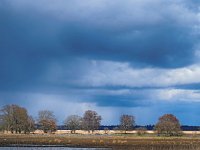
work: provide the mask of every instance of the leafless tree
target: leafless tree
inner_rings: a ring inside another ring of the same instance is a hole
[[[177,136],[181,134],[181,129],[179,121],[174,115],[170,114],[166,114],[160,117],[158,122],[155,127],[156,130],[159,135],[172,136]]]
[[[80,116],[74,115],[70,115],[72,116],[68,116],[64,122],[64,123],[67,127],[67,128],[71,130],[71,133],[75,133],[77,131],[75,130],[81,129],[82,123],[82,118]]]
[[[29,133],[35,131],[36,127],[35,129],[35,121],[32,116],[29,116],[27,122],[26,121],[26,126],[25,133]]]
[[[128,130],[132,130],[134,128],[135,124],[135,120],[134,116],[130,115],[122,115],[120,118],[120,129],[125,131],[126,134]]]
[[[0,115],[0,131],[3,131],[4,129],[4,124],[3,115]]]
[[[98,115],[96,111],[88,110],[84,113],[83,120],[83,129],[87,130],[88,132],[92,131],[92,133],[99,128],[99,127],[101,123],[101,119],[102,119],[100,115]]]
[[[23,132],[26,133],[28,127],[29,117],[26,109],[17,105],[5,105],[1,110],[1,118],[2,126],[3,130],[11,131],[11,133],[19,133]]]
[[[14,127],[14,111],[13,109],[14,105],[8,105],[4,106],[1,110],[1,114],[2,126],[3,130],[10,131],[13,133]]]
[[[57,127],[56,123],[56,119],[52,111],[44,110],[43,111],[39,111],[38,116],[39,116],[38,123],[40,127],[40,129],[44,131],[44,133],[49,133],[47,132],[51,133],[56,131],[56,127]]]

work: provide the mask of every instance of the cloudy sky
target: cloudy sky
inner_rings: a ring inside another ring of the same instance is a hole
[[[143,125],[156,123],[158,117],[166,113],[171,113],[177,116],[180,120],[182,124],[195,125],[200,125],[200,44],[199,40],[200,36],[200,0],[115,0],[111,1],[105,0],[0,0],[0,107],[9,104],[17,104],[27,108],[30,114],[36,118],[39,110],[47,109],[54,111],[61,125],[66,116],[73,114],[82,115],[85,110],[92,109],[97,111],[103,117],[102,124],[118,124],[120,114],[133,114],[136,118],[136,123]]]

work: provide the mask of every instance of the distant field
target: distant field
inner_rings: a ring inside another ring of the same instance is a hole
[[[58,130],[57,129],[56,134],[66,134],[70,133],[70,130]],[[200,136],[200,131],[181,131],[185,134],[199,134]],[[120,131],[110,130],[109,129],[108,134],[119,134],[124,132],[122,131]],[[105,134],[105,131],[103,130],[97,130],[93,133],[96,134]],[[88,132],[83,130],[77,130],[76,133],[81,134],[88,134]],[[155,134],[155,132],[151,130],[145,131],[149,134]],[[134,130],[132,131],[127,131],[127,133],[134,134],[137,132]],[[44,133],[40,130],[36,130],[35,133],[40,134]],[[91,132],[90,134],[92,134]]]
[[[128,149],[143,150],[147,149],[160,150],[195,150],[200,150],[200,138],[198,137],[141,137],[134,135],[130,134],[124,135],[125,134],[117,135],[90,135],[74,134],[76,135],[68,134],[39,134],[21,135],[1,134],[0,137],[0,146],[11,146],[44,145],[52,145],[72,147],[95,147],[119,149]]]

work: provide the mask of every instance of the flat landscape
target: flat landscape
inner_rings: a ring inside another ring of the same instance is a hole
[[[110,135],[92,135],[70,134],[39,134],[21,135],[13,134],[15,135],[7,134],[1,134],[0,137],[0,146],[2,147],[13,146],[54,146],[84,148],[102,148],[123,149],[144,150],[148,149],[159,150],[174,150],[172,149],[181,150],[200,150],[200,139],[198,136],[194,137],[194,136],[172,137],[158,137],[150,136],[140,137],[132,134]]]

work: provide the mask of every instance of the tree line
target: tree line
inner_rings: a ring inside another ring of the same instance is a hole
[[[24,108],[17,105],[7,105],[2,107],[0,111],[0,129],[4,131],[9,131],[12,133],[22,133],[27,134],[33,132],[37,129],[41,130],[45,133],[54,133],[57,129],[57,121],[55,116],[53,112],[48,110],[43,110],[38,112],[38,116],[36,120],[34,120],[32,116],[29,115],[27,110]],[[75,131],[78,130],[85,130],[92,133],[96,130],[98,130],[101,124],[102,117],[95,111],[91,110],[86,110],[88,111],[85,111],[82,117],[77,115],[71,115],[67,117],[64,121],[64,125],[70,130],[72,134],[77,132]],[[155,131],[156,131],[158,135],[175,136],[181,135],[181,126],[179,121],[174,115],[170,114],[166,114],[162,116],[161,116],[155,126]],[[113,130],[117,130],[124,131],[124,133],[127,133],[127,131],[134,130],[135,125],[136,125],[135,121],[135,117],[132,115],[125,114],[121,115],[119,120],[120,124]],[[146,130],[145,128],[144,128],[140,128],[136,130],[139,135],[145,134]],[[108,129],[105,129],[106,134]]]

